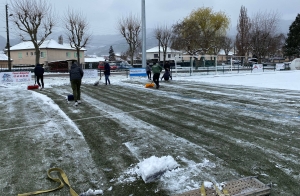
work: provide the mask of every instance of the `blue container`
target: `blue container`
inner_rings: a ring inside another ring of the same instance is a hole
[[[72,95],[68,95],[67,98],[68,101],[73,101],[74,100],[74,96]]]

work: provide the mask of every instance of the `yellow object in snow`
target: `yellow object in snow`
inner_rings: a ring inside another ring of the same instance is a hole
[[[154,83],[146,83],[145,88],[150,88],[154,87]]]
[[[18,196],[27,196],[39,194],[44,193],[51,192],[60,189],[64,187],[64,183],[68,185],[70,189],[70,192],[71,196],[78,196],[78,194],[72,189],[70,185],[67,177],[64,171],[59,168],[52,168],[48,170],[47,174],[49,178],[56,182],[60,183],[60,185],[59,187],[47,190],[39,191],[30,192],[28,193],[18,194]],[[50,174],[52,171],[56,171],[59,172],[63,180],[63,182],[61,179],[57,178],[53,178]]]

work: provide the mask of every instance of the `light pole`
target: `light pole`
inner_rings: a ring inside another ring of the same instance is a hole
[[[9,33],[8,18],[8,7],[6,4],[5,8],[6,6],[6,22],[7,38],[7,45],[8,61],[8,68],[10,72],[11,70],[11,61],[10,52],[10,48]]]
[[[145,0],[142,0],[142,67],[146,67],[146,21],[145,17],[146,19],[145,12]]]

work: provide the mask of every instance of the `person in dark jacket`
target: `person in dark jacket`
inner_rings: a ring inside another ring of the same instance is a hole
[[[151,68],[149,64],[150,63],[147,63],[146,68],[146,72],[149,80],[151,80]]]
[[[44,88],[44,80],[43,82],[44,68],[39,64],[38,63],[34,69],[34,72],[36,77],[37,83],[38,84],[40,89]],[[41,84],[40,82],[41,79]]]
[[[170,80],[169,79],[170,77],[172,81],[172,77],[168,68],[167,68],[164,73],[161,79],[161,80],[164,79],[166,81]]]
[[[170,72],[170,65],[168,61],[166,61],[164,67],[165,71],[168,69]]]
[[[110,66],[108,62],[105,62],[104,68],[105,82],[106,86],[108,81],[109,84],[110,86],[110,79],[109,81],[110,71]]]
[[[81,89],[80,91],[81,81],[84,74],[82,68],[80,66],[79,67],[75,61],[72,61],[72,65],[70,71],[69,70],[70,75],[70,79],[71,85],[73,92],[74,99],[75,103],[75,107],[76,106],[81,103]]]
[[[157,90],[159,88],[159,84],[160,72],[162,71],[162,67],[157,63],[156,64],[152,66],[153,77],[153,81],[156,85]]]

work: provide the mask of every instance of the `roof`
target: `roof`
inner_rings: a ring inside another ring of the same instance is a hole
[[[106,61],[105,60],[105,58],[103,57],[90,57],[92,58],[86,57],[84,61],[87,63],[92,62]]]
[[[153,52],[151,53],[155,52],[159,52],[159,46],[157,46],[152,48],[151,48],[147,50],[146,51],[146,52],[150,53]],[[174,50],[168,47],[167,48],[167,52],[171,52],[175,53],[173,52],[180,53],[182,52],[180,51]],[[160,48],[160,52],[164,51],[163,50],[161,46]]]
[[[8,61],[8,56],[6,54],[2,53],[0,53],[0,61]],[[11,58],[11,60],[12,60],[12,59]]]
[[[66,43],[60,44],[52,39],[48,40],[45,40],[41,46],[40,45],[40,49],[59,49],[72,50],[76,50],[70,46],[71,45]],[[34,46],[32,42],[30,41],[25,41],[11,47],[10,50],[25,50],[34,49]],[[83,48],[82,48],[81,50],[87,50]]]
[[[219,55],[225,55],[225,51],[222,49],[221,49],[218,54]],[[234,54],[232,51],[229,51],[228,55],[230,56]]]

